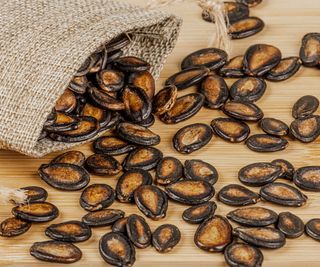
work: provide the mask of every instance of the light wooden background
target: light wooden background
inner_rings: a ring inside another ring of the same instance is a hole
[[[165,155],[177,156],[182,161],[189,158],[198,158],[210,162],[218,169],[220,177],[215,187],[217,191],[226,184],[238,182],[237,175],[238,170],[245,165],[258,161],[270,161],[277,158],[284,158],[290,161],[297,167],[320,164],[319,152],[320,144],[319,140],[311,144],[305,145],[298,142],[291,142],[286,151],[269,154],[261,154],[250,151],[242,144],[230,144],[216,137],[203,149],[188,156],[180,155],[176,153],[171,144],[171,138],[178,129],[185,125],[199,121],[209,123],[214,118],[221,115],[222,112],[202,109],[200,113],[190,120],[173,126],[165,126],[159,121],[151,128],[161,135],[162,141],[159,147]],[[298,55],[301,38],[306,32],[320,31],[320,1],[310,0],[264,0],[263,4],[251,9],[251,14],[260,17],[266,22],[266,27],[262,33],[246,39],[233,41],[234,50],[231,56],[235,56],[243,53],[249,45],[256,43],[263,43],[272,44],[280,48],[284,56]],[[49,187],[39,179],[36,172],[39,165],[52,159],[56,154],[49,155],[42,159],[31,159],[13,152],[0,151],[0,181],[2,186],[19,187],[30,185],[36,185],[45,187],[49,193],[48,201],[55,203],[60,209],[61,215],[53,222],[56,223],[72,219],[80,219],[85,212],[78,204],[80,192],[61,192]],[[186,206],[170,203],[167,217],[161,221],[155,222],[148,220],[152,229],[163,223],[174,223],[182,230],[182,239],[178,246],[170,253],[163,255],[158,253],[151,247],[143,250],[137,249],[137,260],[135,266],[199,266],[225,266],[222,254],[205,252],[195,247],[193,243],[193,236],[197,226],[187,224],[181,219],[181,215]],[[291,120],[291,107],[298,98],[306,94],[310,94],[320,97],[320,70],[303,68],[299,71],[295,77],[287,81],[279,83],[268,82],[268,88],[266,94],[257,104],[264,110],[266,116],[270,116],[283,120],[289,124]],[[158,83],[158,90],[166,78],[178,70],[180,62],[188,53],[207,46],[208,37],[211,33],[211,25],[201,20],[200,15],[200,10],[195,3],[189,3],[175,5],[169,9],[184,19],[184,25],[177,46],[165,65]],[[263,250],[266,266],[320,266],[319,252],[320,243],[305,236],[292,240],[288,240],[284,248],[277,250]],[[33,242],[47,239],[43,231],[50,223],[45,224],[34,224],[26,234],[12,239],[0,238],[0,266],[22,266],[55,265],[39,262],[29,255],[29,248]],[[106,266],[98,253],[98,240],[105,233],[111,230],[107,227],[94,229],[91,240],[77,244],[83,250],[83,259],[74,266],[82,266],[90,264],[94,266]],[[257,205],[270,207],[278,212],[289,210],[300,216],[305,222],[311,218],[320,217],[320,193],[307,193],[309,200],[306,206],[301,208],[288,208],[262,203]],[[102,182],[115,186],[117,178],[99,177],[92,176],[91,183]],[[140,213],[134,205],[124,205],[116,203],[111,207],[124,209],[127,213]],[[0,207],[0,220],[7,218],[10,214],[11,207]],[[225,215],[231,208],[219,203],[217,213]],[[92,153],[89,144],[78,148],[88,156]],[[250,125],[253,132],[259,132],[258,128],[254,124]],[[144,4],[145,0],[129,0],[135,3]],[[232,83],[233,79],[227,82]]]

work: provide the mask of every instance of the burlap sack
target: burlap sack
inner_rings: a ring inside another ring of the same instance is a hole
[[[66,144],[47,140],[37,141],[46,118],[54,106],[56,101],[68,85],[76,71],[80,67],[87,57],[101,45],[123,32],[133,32],[133,42],[125,53],[143,58],[152,64],[152,73],[157,77],[166,58],[175,45],[181,23],[180,19],[172,15],[160,11],[148,10],[115,0],[10,0],[1,2],[0,9],[0,148],[14,150],[33,157],[40,157],[51,152],[64,149],[78,144]]]

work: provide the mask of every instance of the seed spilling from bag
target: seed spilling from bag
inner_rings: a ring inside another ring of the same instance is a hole
[[[300,58],[305,66],[311,67],[318,66],[320,63],[320,51],[319,53],[320,45],[320,33],[309,33],[304,36],[302,40],[302,44],[300,50]]]
[[[74,76],[72,80],[69,85],[68,89],[69,89],[74,92],[78,94],[84,94],[88,85],[88,80],[86,76],[84,75],[80,76]]]
[[[272,118],[263,118],[260,122],[260,126],[263,131],[268,134],[276,136],[286,136],[289,132],[289,128],[287,125],[287,124],[280,120]]]
[[[292,109],[292,116],[297,119],[303,119],[301,118],[307,117],[313,114],[318,109],[319,105],[319,100],[315,96],[309,95],[305,95],[297,100]]]
[[[215,209],[216,211],[217,205],[213,202],[208,202],[194,206],[191,207],[185,210],[182,215],[183,220],[184,220],[189,223],[193,224],[197,224],[201,223],[205,220],[214,215]]]
[[[244,206],[254,204],[260,201],[260,195],[252,191],[241,185],[235,184],[232,184],[225,186],[220,190],[218,195],[218,199],[225,204],[233,206]]]
[[[134,192],[134,199],[137,206],[142,213],[146,216],[154,220],[158,220],[165,217],[166,215],[167,210],[168,206],[168,201],[167,196],[164,191],[163,191],[159,188],[153,185],[140,185]]]
[[[105,154],[113,156],[115,155],[119,155],[127,153],[135,149],[137,147],[136,146],[114,136],[104,136],[97,138],[93,143],[93,149],[95,153]]]
[[[80,204],[83,209],[90,211],[95,211],[103,209],[109,207],[114,202],[115,198],[115,193],[113,189],[109,185],[105,184],[92,184],[86,188],[85,189],[82,193],[80,199]]]
[[[293,176],[295,172],[295,168],[294,167],[291,163],[286,160],[282,159],[275,159],[277,160],[273,160],[271,163],[277,166],[281,167],[282,171],[281,176],[280,174],[279,178],[289,179],[287,180],[293,180]]]
[[[76,129],[79,127],[79,118],[75,116],[57,112],[56,114],[56,118],[53,124],[47,125],[44,126],[44,130],[51,133],[56,133],[63,132]]]
[[[284,150],[288,145],[289,144],[287,140],[283,138],[266,134],[257,134],[250,136],[246,141],[246,143],[247,147],[253,151],[258,152],[274,152]]]
[[[46,228],[45,233],[49,238],[60,241],[69,242],[81,242],[87,240],[91,237],[91,231],[90,227],[86,225],[86,224],[79,221],[69,221],[57,224],[53,224]]]
[[[226,246],[232,242],[232,227],[226,218],[216,215],[207,220],[200,224],[195,234],[194,239],[194,244],[201,249],[206,250],[212,252],[218,252],[223,251]]]
[[[256,34],[261,31],[262,31],[265,25],[263,21],[260,18],[256,17],[249,17],[232,23],[229,27],[229,35],[230,35],[232,39],[241,39],[249,37]]]
[[[125,72],[140,72],[149,70],[151,66],[149,66],[151,65],[142,59],[132,56],[126,56],[128,57],[123,57],[116,60],[115,61],[114,63],[117,68]]]
[[[51,164],[42,164],[38,171],[39,176],[47,183],[51,186],[57,189],[64,190],[68,191],[79,190],[85,187],[90,181],[90,177],[87,171],[83,168],[77,165],[70,164],[64,163],[55,163]]]
[[[273,203],[284,206],[288,206],[299,207],[305,205],[308,198],[301,191],[294,187],[287,184],[276,182],[278,183],[271,183],[264,186],[260,189],[260,194],[262,198]]]
[[[293,136],[300,141],[304,143],[308,143],[312,142],[318,138],[320,134],[320,116],[314,115],[313,115],[299,119],[294,120],[291,124],[290,127],[290,131]]]
[[[142,145],[149,146],[156,145],[160,143],[160,136],[156,134],[147,128],[142,126],[126,122],[125,122],[118,124],[117,131],[118,135],[123,139],[129,142],[131,142],[138,145]]]
[[[138,87],[142,89],[146,94],[149,98],[151,100],[153,99],[155,92],[155,81],[152,75],[149,71],[146,71],[142,72],[138,72],[132,73],[129,77],[129,83],[136,87]]]
[[[50,221],[54,219],[59,216],[59,212],[58,208],[54,205],[50,203],[46,202],[36,202],[34,203],[30,203],[21,205],[13,208],[12,210],[12,214],[16,217],[22,220],[25,220],[31,222],[45,222]]]
[[[222,109],[225,114],[236,119],[247,121],[257,121],[261,119],[264,115],[262,111],[259,107],[254,104],[250,102],[240,101],[230,101],[225,104]]]
[[[250,76],[262,76],[268,72],[273,68],[279,64],[281,60],[281,51],[277,48],[271,45],[263,44],[256,44],[249,47],[246,52],[244,56],[243,66],[246,74]]]
[[[118,91],[122,89],[124,85],[124,74],[121,72],[114,70],[110,69],[106,69],[101,71],[96,74],[96,79],[101,89],[106,92],[113,92]]]
[[[13,218],[8,218],[1,222],[0,227],[0,236],[5,237],[12,237],[20,235],[26,232],[30,229],[31,225],[31,223],[20,219],[19,218],[11,217]]]
[[[308,221],[305,226],[305,230],[306,234],[316,240],[320,241],[320,219],[316,218]]]
[[[141,248],[145,248],[151,245],[151,237],[152,235],[151,230],[149,226],[143,217],[140,216],[135,214],[131,214],[128,218],[126,225],[127,234],[130,240],[136,247]]]
[[[188,154],[200,149],[210,142],[211,138],[212,138],[213,134],[211,127],[205,124],[201,123],[198,123],[194,124],[188,125],[182,128],[177,132],[173,138],[173,145],[176,150],[181,153],[185,153]]]
[[[255,227],[249,228],[239,227],[234,229],[233,234],[241,239],[246,242],[255,246],[266,248],[275,249],[279,248],[285,245],[286,241],[284,234],[277,229],[270,227]]]
[[[232,243],[225,249],[224,254],[225,259],[227,264],[232,267],[244,266],[247,267],[261,267],[264,259],[262,252],[257,248],[248,244],[242,243]]]
[[[165,224],[161,225],[153,232],[152,237],[152,244],[158,252],[165,253],[171,251],[179,242],[181,238],[181,234],[180,231],[177,226],[170,224]]]
[[[55,105],[55,110],[58,112],[67,113],[71,113],[75,108],[77,104],[76,96],[75,95],[71,90],[67,89],[64,92],[57,101]]]
[[[95,227],[112,225],[115,222],[120,219],[124,217],[125,213],[123,211],[116,209],[103,209],[103,210],[91,212],[88,213],[82,217],[82,222],[86,224],[91,227]]]
[[[296,238],[300,236],[304,233],[304,224],[302,220],[297,216],[290,212],[281,212],[279,215],[278,223],[277,224],[277,228],[288,238]]]
[[[85,168],[90,172],[99,175],[109,175],[109,176],[118,174],[122,169],[121,163],[117,161],[114,157],[104,154],[93,154],[86,159],[85,164]]]
[[[278,65],[271,69],[265,76],[267,80],[274,81],[283,81],[291,77],[300,69],[301,65],[301,61],[300,61],[299,57],[286,57],[288,58],[283,58]]]
[[[162,159],[163,155],[161,151],[155,148],[151,147],[140,147],[130,152],[123,162],[123,168],[126,170],[138,169],[149,170],[155,168],[160,160]]]
[[[302,167],[296,170],[295,174],[294,175],[293,180],[296,186],[300,187],[302,189],[312,191],[320,191],[320,166],[305,166],[307,167]]]
[[[204,203],[208,201],[213,197],[215,192],[213,186],[209,183],[205,181],[201,180],[183,180],[173,183],[169,184],[165,189],[168,196],[172,199],[178,202],[190,205],[195,205]]]
[[[198,113],[201,108],[203,105],[205,98],[202,94],[196,93],[192,93],[180,97],[176,99],[176,101],[172,108],[168,111],[160,116],[161,121],[168,124],[172,124],[180,122],[188,119]]]
[[[231,86],[230,90],[230,94],[233,100],[242,101],[254,102],[260,99],[264,94],[267,86],[265,81],[263,79],[254,77],[245,77],[247,78],[242,78],[238,80]]]
[[[256,227],[261,226],[267,226],[275,223],[278,219],[278,214],[273,211],[269,209],[261,207],[247,207],[238,209],[232,211],[227,214],[227,218],[242,225],[247,226],[252,226]]]
[[[47,201],[46,200],[48,196],[48,193],[44,188],[36,186],[30,186],[26,187],[20,188],[22,191],[23,189],[28,199],[24,200],[28,203],[41,202]]]
[[[186,160],[185,163],[184,174],[187,179],[194,180],[203,180],[210,183],[212,185],[216,183],[218,179],[218,173],[215,167],[208,163],[201,160],[195,159],[191,160]]]
[[[57,157],[52,160],[51,163],[64,163],[76,165],[81,166],[84,164],[85,160],[85,156],[81,151],[77,151],[73,150],[75,151],[69,151],[57,156]]]
[[[178,93],[177,87],[173,85],[169,85],[160,90],[156,95],[153,101],[153,112],[157,115],[161,115],[172,109],[173,106],[175,105]]]
[[[83,116],[87,116],[95,118],[98,122],[99,123],[100,131],[101,131],[107,128],[109,123],[111,120],[111,112],[104,110],[101,108],[95,106],[88,103],[86,103],[83,108],[81,112],[82,117]]]
[[[121,266],[128,266],[128,267],[133,265],[135,261],[135,249],[133,245],[128,238],[124,235],[118,232],[111,232],[106,234],[100,239],[99,246],[99,251],[102,258],[108,263],[112,265]]]
[[[80,249],[76,246],[70,243],[52,240],[52,241],[35,242],[30,249],[30,254],[34,257],[40,260],[55,263],[73,263],[78,261],[82,258],[82,253]]]
[[[222,50],[217,48],[205,48],[207,49],[202,49],[194,52],[189,55],[182,61],[181,66],[182,70],[187,69],[195,67],[205,67],[211,69],[209,70],[214,70],[219,68],[223,66],[226,62],[228,56],[225,51]]]
[[[261,186],[270,183],[274,181],[281,175],[282,171],[280,167],[267,162],[259,162],[257,163],[253,163],[246,166],[240,169],[238,175],[239,180],[243,183],[249,186]]]
[[[157,184],[164,185],[165,185],[169,184],[178,180],[182,177],[183,173],[183,166],[181,162],[176,158],[172,157],[164,157],[158,164],[156,170],[156,176],[155,174]]]

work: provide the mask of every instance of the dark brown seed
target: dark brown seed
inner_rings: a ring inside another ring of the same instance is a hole
[[[230,94],[233,100],[243,101],[254,102],[260,99],[264,94],[267,86],[265,81],[263,79],[254,77],[245,77],[247,78],[242,78],[238,80],[232,85],[230,89]]]
[[[277,182],[275,183],[271,183],[261,187],[260,192],[261,197],[265,200],[270,202],[284,206],[300,207],[306,204],[308,197],[301,192],[301,191],[294,187],[290,185],[282,183]]]
[[[256,227],[261,226],[267,226],[275,223],[278,219],[278,214],[273,211],[269,209],[261,207],[246,207],[244,208],[240,208],[232,211],[227,214],[227,218],[242,225],[247,226],[252,226]]]
[[[140,147],[130,152],[123,162],[123,168],[126,170],[138,169],[149,170],[155,168],[160,160],[162,159],[163,155],[161,151],[155,148],[151,147]]]
[[[75,116],[69,115],[63,113],[57,112],[56,114],[56,118],[53,124],[46,126],[44,126],[44,130],[48,132],[62,132],[77,129],[79,126],[79,118]]]
[[[171,86],[167,86],[165,87],[157,93],[153,101],[153,112],[157,115],[161,115],[172,109],[176,102],[178,92],[176,87],[172,85]]]
[[[14,217],[6,219],[0,223],[0,236],[5,237],[12,237],[20,235],[28,231],[31,226],[31,223]]]
[[[140,169],[134,169],[136,170],[131,170],[126,172],[122,175],[120,177],[118,180],[116,187],[116,191],[117,199],[121,202],[132,202],[133,200],[134,195],[134,191],[139,187],[143,185],[151,185],[152,183],[152,179],[151,175],[147,171]]]
[[[72,115],[73,113],[76,117],[80,117],[79,116],[81,113],[84,107],[87,102],[87,98],[83,95],[76,94],[78,95],[76,95],[77,101],[77,105],[75,109],[73,110]]]
[[[183,220],[184,220],[189,223],[193,224],[197,224],[201,223],[205,220],[214,215],[217,205],[213,202],[208,202],[194,206],[191,207],[185,210],[182,215]]]
[[[90,176],[88,172],[83,168],[77,165],[70,164],[64,163],[54,163],[52,164],[42,164],[38,171],[39,176],[48,184],[54,188],[68,191],[79,190],[83,188],[88,184],[90,180]]]
[[[128,217],[123,217],[125,218],[122,218],[116,221],[112,226],[112,232],[119,232],[126,235],[127,233],[126,227],[127,223]]]
[[[151,114],[147,119],[140,122],[137,122],[137,124],[139,124],[141,126],[148,128],[152,126],[155,122],[155,118],[154,115]]]
[[[181,234],[179,229],[177,226],[170,224],[165,224],[161,225],[153,232],[152,237],[152,244],[158,252],[165,253],[171,251],[179,242],[181,238]]]
[[[218,173],[215,167],[208,163],[201,160],[195,159],[191,159],[193,160],[186,160],[184,164],[185,165],[184,172],[186,179],[193,180],[202,180],[208,182],[212,185],[216,183],[218,179]]]
[[[102,258],[108,263],[112,265],[127,267],[133,266],[135,259],[135,249],[133,245],[128,238],[124,235],[118,232],[111,232],[106,234],[100,239],[99,246],[99,251]]]
[[[299,58],[300,57],[286,57],[288,58],[283,58],[278,65],[271,69],[266,75],[266,79],[272,81],[282,81],[287,79],[291,77],[299,70],[301,66],[301,62]]]
[[[45,233],[49,238],[60,241],[69,242],[80,242],[88,240],[91,236],[91,230],[89,226],[82,222],[78,221],[66,221],[68,222],[64,222],[57,224],[53,224],[46,228]]]
[[[84,94],[88,85],[88,80],[86,76],[84,75],[82,76],[74,76],[69,85],[69,89],[76,93],[80,94]]]
[[[117,68],[123,71],[128,72],[139,72],[146,71],[150,69],[151,65],[145,61],[143,59],[132,56],[127,56],[115,60],[114,63]]]
[[[260,126],[263,131],[268,134],[276,136],[286,136],[289,132],[289,128],[287,125],[287,124],[280,120],[272,118],[263,118],[260,122]]]
[[[263,44],[256,44],[249,47],[246,52],[244,56],[243,66],[246,74],[252,76],[262,76],[268,72],[273,68],[279,64],[281,60],[281,51],[277,48],[271,45]]]
[[[278,223],[277,224],[277,228],[288,238],[296,238],[300,236],[304,233],[304,224],[302,220],[297,216],[293,214],[290,212],[281,212],[279,215]]]
[[[116,209],[103,209],[103,210],[91,212],[88,213],[82,217],[82,222],[83,222],[89,226],[92,227],[107,226],[111,225],[118,220],[124,217],[125,213],[123,211]]]
[[[91,86],[91,87],[88,88],[87,93],[88,91],[88,95],[92,100],[92,101],[100,107],[104,109],[105,109],[116,111],[123,110],[126,108],[125,107],[124,103],[120,100],[119,100],[107,93],[103,92],[96,88]]]
[[[169,184],[178,180],[182,177],[183,173],[183,166],[181,162],[176,158],[172,157],[164,157],[158,164],[156,170],[155,179],[156,177],[156,182],[161,185],[165,185]]]
[[[48,197],[48,193],[44,188],[36,186],[30,186],[26,187],[20,188],[22,191],[23,189],[27,197],[26,202],[29,203],[38,202],[42,202],[46,201],[47,197]]]
[[[308,221],[305,226],[305,231],[307,235],[318,241],[320,241],[320,220],[319,218],[315,218]]]
[[[320,191],[320,166],[305,166],[307,167],[302,167],[296,170],[294,174],[293,180],[296,186],[300,187],[302,189],[310,191]]]
[[[281,159],[277,159],[270,162],[273,164],[280,167],[282,170],[282,172],[279,178],[285,178],[283,179],[293,180],[293,177],[295,170],[294,166],[289,162],[287,160]]]
[[[45,124],[44,122],[44,127],[53,125],[55,122],[57,118],[57,112],[54,110],[52,110],[47,117]]]
[[[308,33],[303,37],[301,46],[300,51],[300,58],[302,61],[303,65],[310,67],[314,67],[320,64],[320,33]]]
[[[196,93],[191,93],[178,98],[177,98],[175,103],[173,107],[168,111],[160,116],[161,121],[168,124],[172,124],[180,122],[188,119],[196,114],[200,110],[203,105],[205,98],[202,94]]]
[[[253,151],[258,152],[274,152],[282,150],[284,150],[288,145],[289,144],[287,140],[283,138],[266,134],[257,134],[250,136],[246,141],[246,143],[247,147]]]
[[[81,114],[82,116],[86,116],[95,118],[98,122],[101,129],[104,129],[109,123],[111,119],[111,113],[105,110],[95,106],[88,103],[86,103],[83,108]]]
[[[149,226],[143,217],[140,216],[135,214],[131,214],[128,218],[126,225],[127,234],[130,240],[136,247],[141,248],[145,248],[151,245],[151,239],[152,235],[151,230]]]
[[[78,261],[82,258],[82,253],[80,249],[76,246],[70,243],[52,240],[50,241],[35,242],[30,249],[30,254],[39,260],[55,263],[73,263]]]
[[[129,34],[123,33],[125,34],[120,34],[120,35],[114,38],[109,42],[105,45],[105,49],[109,52],[110,52],[121,49],[125,47],[130,44],[130,37],[129,39],[130,34]]]
[[[204,80],[201,85],[200,93],[201,93],[205,96],[205,100],[204,105],[209,108],[212,109],[217,109],[224,105],[224,104],[227,100],[229,96],[229,92],[228,87],[224,79],[219,76],[213,75],[208,75]]]
[[[263,1],[261,0],[236,0],[236,2],[241,3],[251,8],[252,7],[253,7],[261,3]]]
[[[256,17],[249,17],[232,23],[229,27],[229,35],[230,35],[232,39],[241,39],[249,37],[256,34],[261,31],[262,31],[265,25],[263,21],[260,18]]]
[[[173,75],[166,80],[165,85],[168,86],[175,86],[178,90],[182,90],[192,86],[200,82],[208,75],[209,71],[207,68],[203,67],[191,67],[193,68],[188,68],[181,71]]]
[[[113,92],[121,90],[124,85],[124,74],[121,72],[114,70],[110,69],[106,69],[101,71],[96,74],[96,79],[100,87],[103,91],[109,92]]]
[[[142,72],[138,72],[132,73],[129,77],[129,83],[133,85],[134,86],[141,88],[146,94],[149,98],[151,100],[153,99],[155,92],[155,81],[152,75],[149,71],[146,71]]]
[[[181,66],[182,69],[187,69],[197,67],[205,67],[211,70],[214,70],[219,68],[223,66],[226,62],[228,57],[225,51],[217,48],[206,48],[194,52],[190,54],[182,61]]]
[[[98,122],[95,118],[91,117],[81,117],[77,129],[73,130],[66,131],[61,133],[52,133],[48,136],[52,139],[56,141],[69,143],[78,142],[84,141],[94,137],[98,132],[99,130],[99,124]]]
[[[119,155],[127,153],[135,149],[136,145],[131,144],[125,141],[114,136],[104,136],[97,138],[93,143],[93,149],[95,153],[98,153],[110,155],[114,156],[115,155]]]
[[[178,202],[183,203],[189,205],[195,205],[204,203],[208,201],[213,197],[215,192],[213,186],[209,183],[205,181],[201,180],[182,180],[170,184],[165,188],[167,195],[172,199]]]
[[[239,78],[244,76],[243,67],[243,56],[237,56],[231,59],[220,69],[219,74],[222,76],[230,78]]]
[[[244,122],[231,118],[217,118],[212,120],[211,125],[213,129],[214,132],[223,139],[233,143],[241,142],[245,140],[246,140],[250,133],[250,129],[248,125]]]
[[[80,203],[81,207],[88,211],[95,211],[103,209],[109,207],[114,202],[115,198],[115,193],[113,189],[113,188],[106,184],[92,184],[86,188],[85,189],[82,193],[80,197]]]
[[[164,191],[163,191],[159,188],[153,185],[140,185],[134,192],[134,199],[137,206],[142,213],[146,216],[154,220],[158,220],[165,217],[166,215],[167,210],[168,206],[168,201],[167,196]]]
[[[118,174],[122,169],[121,163],[113,157],[105,154],[93,154],[86,159],[85,164],[85,168],[90,172],[99,175],[107,175],[109,176]]]
[[[253,103],[249,102],[241,101],[230,101],[225,104],[222,109],[225,114],[229,116],[240,120],[249,121],[259,121],[264,115],[261,109]]]
[[[104,54],[97,52],[95,52],[90,56],[91,64],[90,68],[88,72],[89,74],[93,73],[97,73],[98,72],[102,69],[102,65],[104,60]]]
[[[138,145],[145,145],[147,146],[156,145],[160,143],[160,136],[156,134],[147,128],[146,127],[134,124],[133,123],[123,122],[118,125],[117,130],[117,134],[123,139],[129,142],[131,142]]]
[[[72,112],[75,108],[77,104],[77,100],[75,95],[71,90],[67,89],[64,92],[57,101],[55,105],[55,109],[57,112],[68,113]]]
[[[75,76],[83,76],[87,74],[88,74],[90,67],[91,69],[92,64],[91,57],[88,57],[78,70]]]
[[[17,218],[31,222],[45,222],[50,221],[54,219],[59,215],[59,211],[57,207],[54,205],[50,203],[46,202],[36,202],[34,203],[30,203],[21,205],[13,208],[12,210],[12,214]]]
[[[197,123],[189,125],[188,125],[182,128],[174,135],[173,140],[173,145],[174,147],[178,152],[188,154],[200,149],[210,142],[213,136],[213,133],[211,127],[205,124],[201,123]]]
[[[320,134],[320,117],[316,115],[313,115],[299,119],[294,120],[291,124],[290,127],[290,132],[295,138],[304,143],[307,143],[312,142],[318,138]]]
[[[123,56],[124,52],[121,50],[115,50],[111,52],[109,52],[107,53],[107,57],[106,64],[109,64],[113,62],[118,59],[119,59]]]
[[[240,169],[238,173],[238,177],[241,182],[249,186],[261,186],[272,182],[276,180],[282,173],[282,168],[273,164],[266,162],[259,162],[257,163],[253,163],[246,166]]]
[[[232,243],[225,249],[224,254],[225,260],[228,265],[232,267],[240,267],[238,266],[247,267],[261,267],[264,259],[263,255],[260,249],[257,248],[248,244],[242,243]]]
[[[65,163],[72,164],[76,165],[81,166],[84,164],[85,160],[85,156],[81,151],[77,151],[73,150],[74,151],[69,151],[59,155],[52,160],[51,163]]]
[[[232,242],[232,227],[226,218],[218,215],[216,215],[206,220],[201,224],[200,224],[195,234],[194,239],[194,244],[201,249],[212,252],[219,252],[223,251],[226,246]]]
[[[252,191],[241,185],[235,184],[232,184],[225,186],[219,191],[218,195],[218,199],[225,204],[233,206],[244,206],[248,205],[255,204],[259,201],[260,201],[260,195]]]
[[[266,248],[275,249],[279,248],[285,245],[286,241],[284,234],[278,230],[274,228],[270,227],[255,227],[249,228],[239,227],[234,229],[233,234],[241,239],[246,242],[255,246]]]
[[[309,117],[307,116],[311,115],[318,109],[319,105],[319,99],[314,96],[308,95],[306,95],[297,100],[293,107],[292,112],[292,116],[297,119],[302,118]]]

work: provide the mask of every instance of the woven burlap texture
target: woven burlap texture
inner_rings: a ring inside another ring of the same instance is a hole
[[[157,78],[166,58],[175,46],[181,24],[181,19],[167,13],[155,10],[149,10],[116,0],[10,0],[1,2],[0,9],[0,148],[14,150],[33,157],[40,157],[54,151],[62,150],[79,144],[68,144],[51,141],[47,139],[37,141],[45,121],[56,101],[63,92],[78,69],[89,55],[95,51],[99,46],[124,32],[133,32],[133,42],[124,53],[144,58],[153,65],[152,72]]]

